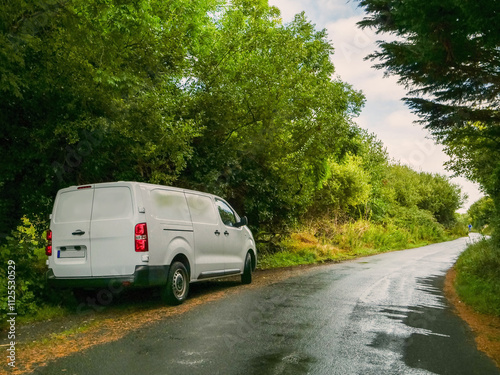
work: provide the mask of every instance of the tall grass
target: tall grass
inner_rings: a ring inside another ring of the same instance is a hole
[[[480,312],[500,316],[500,248],[497,243],[490,239],[480,241],[468,246],[468,247],[460,256],[456,264],[457,277],[455,286],[458,294],[464,302]]]
[[[262,255],[259,264],[259,268],[269,268],[333,261],[340,261],[360,256],[369,255],[394,250],[398,250],[417,247],[450,239],[444,228],[432,219],[427,217],[421,218],[420,222],[393,220],[383,223],[376,223],[366,220],[361,220],[343,223],[336,223],[332,220],[324,219],[311,222],[307,226],[303,226],[281,241],[279,251]],[[467,233],[463,229],[460,234]]]

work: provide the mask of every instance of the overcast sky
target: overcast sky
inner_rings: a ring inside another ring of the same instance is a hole
[[[351,84],[354,88],[363,92],[366,97],[366,104],[360,117],[355,120],[362,127],[375,134],[384,143],[391,158],[411,166],[414,170],[451,175],[444,168],[443,163],[449,159],[443,152],[441,146],[434,143],[421,125],[413,124],[417,118],[401,100],[406,94],[405,88],[397,84],[397,77],[383,77],[383,71],[379,71],[371,67],[373,62],[363,60],[367,55],[376,50],[376,41],[384,37],[369,30],[361,30],[355,24],[363,18],[364,12],[357,5],[358,1],[338,0],[269,0],[269,4],[280,9],[284,24],[290,22],[295,14],[305,11],[306,17],[315,24],[317,30],[327,29],[329,38],[335,50],[332,59],[336,73],[342,80]],[[462,191],[468,194],[469,200],[459,212],[465,212],[469,206],[482,196],[477,185],[463,178],[454,178],[453,181],[462,187]]]

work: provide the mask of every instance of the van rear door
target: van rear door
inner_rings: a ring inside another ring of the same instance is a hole
[[[62,190],[58,194],[53,212],[51,226],[53,237],[53,254],[51,267],[56,277],[70,277],[91,276],[90,249],[90,223],[94,190],[91,185],[84,187],[74,187]]]
[[[136,265],[141,263],[141,253],[135,252],[134,231],[136,222],[133,209],[134,205],[131,187],[127,185],[114,185],[108,186],[96,186],[94,195],[92,217],[90,229],[92,234],[91,241],[92,250],[91,261],[92,277],[130,275],[134,273]]]

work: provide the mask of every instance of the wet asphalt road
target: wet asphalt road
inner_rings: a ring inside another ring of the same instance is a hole
[[[500,373],[489,358],[476,350],[471,332],[463,322],[453,314],[443,295],[442,289],[445,275],[465,246],[465,238],[454,241],[416,249],[384,254],[314,269],[303,274],[269,286],[246,290],[200,306],[184,314],[163,320],[138,331],[131,332],[121,340],[92,348],[86,351],[55,361],[34,373],[40,374],[194,374],[454,374],[472,374],[491,375]]]

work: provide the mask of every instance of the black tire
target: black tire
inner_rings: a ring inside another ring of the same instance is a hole
[[[187,297],[189,290],[189,275],[186,268],[183,263],[179,262],[174,262],[170,268],[166,285],[162,287],[161,292],[161,296],[163,301],[170,305],[178,305],[185,301]]]
[[[250,252],[248,252],[245,259],[244,270],[243,274],[241,276],[241,282],[244,284],[250,284],[252,281],[252,258]]]

